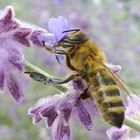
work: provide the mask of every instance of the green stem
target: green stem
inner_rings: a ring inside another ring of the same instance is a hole
[[[124,123],[126,125],[129,127],[138,131],[140,131],[140,122],[132,118],[125,116]]]
[[[46,72],[40,69],[27,61],[25,61],[25,69],[28,71],[32,71],[37,72],[44,75],[45,76],[49,78],[56,78],[50,75]],[[140,131],[140,122],[139,122],[136,120],[129,117],[125,116],[124,123],[126,125],[129,127],[138,131]],[[61,92],[65,92],[69,89],[65,86],[63,85],[54,85],[56,86],[52,86],[55,87],[57,89]]]
[[[37,72],[44,75],[45,76],[49,78],[56,78],[50,75],[46,72],[39,68],[35,66],[29,62],[25,60],[24,62],[25,66],[25,70],[29,72]],[[55,87],[57,89],[61,92],[65,92],[69,89],[65,86],[63,85],[53,85],[53,87]]]
[[[41,69],[27,61],[26,59],[24,62],[25,65],[25,69],[29,71],[32,71],[37,72],[41,74],[42,74],[47,77],[54,78],[54,77],[50,75]]]

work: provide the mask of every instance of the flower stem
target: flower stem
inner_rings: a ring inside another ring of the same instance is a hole
[[[136,120],[132,118],[125,116],[124,123],[126,125],[129,127],[138,131],[140,131],[140,122],[139,122]]]
[[[24,62],[25,66],[25,70],[28,72],[37,72],[44,75],[46,78],[52,78],[53,80],[54,77],[50,75],[46,72],[36,66],[32,64],[26,60]],[[60,91],[61,92],[66,92],[68,89],[66,86],[62,85],[51,85]]]

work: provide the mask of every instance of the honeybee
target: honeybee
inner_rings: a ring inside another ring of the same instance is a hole
[[[106,62],[107,64],[107,59],[105,55],[99,48],[86,34],[82,32],[78,29],[73,29],[75,30],[68,30],[63,32],[68,32],[67,35],[58,42],[55,45],[56,48],[63,48],[63,50],[61,49],[56,49],[54,50],[47,47],[44,42],[44,46],[50,53],[65,55],[66,57],[66,62],[67,66],[76,74],[74,74],[64,80],[52,79],[45,79],[43,75],[35,73],[30,73],[31,77],[36,80],[41,81],[40,78],[45,84],[49,83],[58,84],[62,84],[70,81],[79,76],[87,82],[88,87],[81,96],[82,99],[87,99],[90,95],[94,100],[96,105],[101,115],[106,122],[110,124],[119,128],[121,128],[122,125],[124,120],[124,116],[125,108],[122,99],[120,95],[120,89],[124,90],[125,92],[129,94],[129,93],[126,86],[116,73],[115,75],[105,64]],[[36,77],[40,77],[39,76],[41,77],[37,79]]]

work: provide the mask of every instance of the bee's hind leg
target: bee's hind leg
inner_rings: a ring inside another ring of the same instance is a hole
[[[29,75],[33,80],[38,81],[46,85],[54,85],[63,84],[68,82],[74,79],[80,75],[78,74],[70,75],[68,78],[64,79],[53,78],[47,77],[44,75],[37,72],[24,72]]]
[[[82,94],[81,94],[76,102],[76,106],[78,104],[79,100],[82,100],[80,99],[85,100],[87,99],[92,96],[88,93],[88,88],[86,88]]]
[[[48,78],[46,82],[46,84],[53,84],[54,85],[67,83],[72,80],[81,75],[77,74],[74,74],[72,75],[71,75],[65,79],[56,79]]]

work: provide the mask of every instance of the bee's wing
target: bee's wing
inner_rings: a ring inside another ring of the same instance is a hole
[[[116,83],[118,81],[120,84],[120,88],[124,90],[126,94],[127,93],[130,97],[132,96],[129,94],[134,94],[139,97],[139,96],[134,89],[130,88],[117,74],[113,73],[113,74],[117,80]]]
[[[128,86],[127,85],[118,75],[114,73],[110,70],[111,74],[112,74],[114,79],[116,83],[120,88],[122,90],[131,98],[131,94],[135,94],[135,92]]]
[[[132,98],[131,95],[131,94],[135,94],[137,96],[139,95],[132,89],[128,86],[127,85],[118,75],[114,73],[102,62],[101,62],[99,58],[93,54],[91,55],[94,57],[95,61],[101,65],[111,74],[114,79],[114,80],[121,90],[122,90],[131,98]]]

